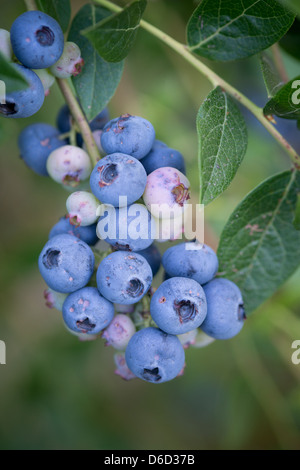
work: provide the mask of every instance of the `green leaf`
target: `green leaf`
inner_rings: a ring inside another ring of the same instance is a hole
[[[10,93],[14,91],[18,91],[24,89],[29,86],[27,81],[14,65],[12,62],[10,62],[0,51],[0,80],[5,83],[5,92]]]
[[[219,269],[222,276],[235,282],[241,288],[245,303],[246,313],[247,315],[273,294],[282,283],[296,270],[300,263],[300,232],[295,229],[293,223],[297,199],[300,189],[300,172],[294,171],[287,171],[272,177],[265,181],[252,191],[238,206],[230,217],[223,231],[219,245],[218,254],[220,265]]]
[[[220,87],[216,87],[208,96],[201,106],[198,113],[196,122],[199,142],[199,161],[200,183],[200,203],[207,204],[217,197],[228,187],[235,175],[237,170],[241,163],[245,154],[247,146],[247,131],[245,122],[243,117],[232,98],[222,91]]]
[[[300,75],[294,79],[290,81],[281,88],[272,99],[268,101],[264,108],[264,115],[275,115],[282,118],[289,119],[300,119]]]
[[[300,229],[300,192],[298,195],[296,208],[295,211],[295,216],[293,222],[293,226],[294,224],[295,229],[299,231]]]
[[[80,74],[72,79],[82,107],[88,119],[91,120],[105,107],[112,97],[120,81],[123,72],[124,62],[114,63],[108,63],[99,55],[87,38],[81,35],[80,31],[90,26],[95,24],[108,16],[109,12],[103,8],[90,5],[85,5],[77,14],[72,23],[68,39],[76,43],[80,48],[85,64]]]
[[[283,38],[281,39],[279,43],[280,47],[284,49],[287,53],[291,55],[297,59],[300,60],[300,50],[299,46],[300,40],[300,19],[296,18],[292,26]]]
[[[272,98],[279,90],[284,84],[281,80],[281,78],[274,63],[272,55],[269,51],[265,51],[260,54],[260,63],[265,84],[267,90],[268,98]]]
[[[187,28],[187,40],[190,50],[208,59],[226,61],[249,57],[269,47],[280,39],[290,27],[295,15],[274,0],[203,0],[191,16]]]
[[[118,62],[124,59],[128,54],[135,41],[141,19],[147,4],[147,0],[141,0],[133,3],[121,11],[121,12],[109,17],[82,31],[82,34],[87,37],[102,58],[110,62]]]
[[[289,8],[293,11],[299,15],[300,15],[300,5],[299,0],[280,0],[280,2],[288,8]]]
[[[52,17],[59,23],[64,33],[68,28],[71,16],[71,7],[70,0],[37,0],[37,5],[40,10]]]

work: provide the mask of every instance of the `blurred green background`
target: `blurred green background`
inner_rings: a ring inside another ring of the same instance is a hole
[[[56,114],[63,101],[58,89],[54,86],[41,111],[29,120],[0,120],[1,236],[1,296],[0,339],[7,343],[7,365],[0,365],[0,449],[279,449],[300,448],[300,367],[291,363],[292,341],[300,338],[299,316],[300,308],[299,270],[272,298],[250,316],[239,336],[227,342],[216,342],[204,349],[189,349],[186,353],[187,365],[184,376],[169,383],[155,386],[136,379],[127,383],[114,374],[113,350],[104,347],[102,339],[92,342],[80,342],[64,329],[60,312],[45,308],[43,296],[45,285],[38,272],[37,258],[52,226],[65,211],[66,192],[54,182],[31,173],[19,158],[17,140],[20,130],[31,122],[42,121],[55,124]],[[112,118],[124,113],[141,115],[152,122],[160,139],[183,153],[186,159],[195,202],[198,190],[196,116],[199,106],[210,90],[208,82],[179,57],[144,31],[139,31],[136,45],[128,57],[122,81],[109,107]],[[206,242],[216,248],[221,231],[229,215],[240,200],[263,179],[289,167],[289,161],[278,145],[246,112],[249,129],[249,147],[242,166],[230,188],[206,209]],[[145,18],[180,40],[185,40],[185,24],[197,2],[174,0],[150,0]],[[267,101],[258,61],[250,59],[235,63],[213,65],[216,70],[260,105]],[[16,16],[25,10],[22,0],[1,1],[1,27],[9,29]],[[283,132],[300,151],[299,132],[293,122],[282,122],[278,123]],[[284,59],[291,79],[299,73],[299,64],[285,54]],[[85,2],[72,1],[73,13]]]

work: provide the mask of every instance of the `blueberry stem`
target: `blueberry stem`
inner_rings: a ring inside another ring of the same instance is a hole
[[[93,166],[95,166],[101,158],[101,156],[98,149],[91,130],[84,114],[73,93],[72,89],[70,85],[66,79],[62,79],[56,78],[56,81],[63,95],[78,128],[86,145],[87,151],[90,157]],[[24,0],[27,10],[38,10],[35,0]]]
[[[95,166],[101,157],[90,128],[88,123],[77,101],[67,80],[68,79],[56,79],[59,87],[63,95],[73,117],[82,135],[84,141],[86,145],[87,151],[89,155],[92,162],[93,166]]]
[[[263,109],[259,107],[234,87],[224,80],[196,57],[195,57],[186,44],[182,44],[167,34],[144,20],[140,20],[140,25],[141,27],[170,47],[180,55],[210,81],[213,87],[220,87],[250,111],[267,130],[286,152],[292,161],[294,166],[297,170],[300,170],[300,157],[295,150],[278,131],[273,125],[270,120],[270,116],[264,116]],[[116,13],[122,11],[122,8],[107,0],[93,0],[97,3]]]

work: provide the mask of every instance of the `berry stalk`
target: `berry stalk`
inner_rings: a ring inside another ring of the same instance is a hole
[[[180,55],[203,75],[209,80],[214,87],[219,86],[237,100],[250,111],[267,130],[285,151],[289,156],[294,166],[298,170],[300,170],[300,157],[296,151],[270,122],[263,112],[263,108],[259,107],[234,87],[224,80],[196,57],[189,51],[188,46],[179,42],[164,32],[144,20],[141,20],[140,25],[141,27],[170,47]],[[95,3],[99,4],[111,11],[118,13],[123,9],[108,0],[95,0]]]
[[[76,123],[86,145],[86,148],[91,160],[93,166],[95,166],[97,162],[101,157],[92,133],[87,120],[80,107],[77,101],[67,80],[63,79],[56,78],[57,83],[64,97],[66,102],[69,106],[70,112]],[[35,0],[24,0],[26,6],[28,10],[38,10]]]

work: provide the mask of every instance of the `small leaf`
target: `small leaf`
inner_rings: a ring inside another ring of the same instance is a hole
[[[244,119],[231,97],[226,94],[220,87],[216,87],[208,96],[201,106],[197,116],[197,127],[199,142],[199,161],[200,183],[200,203],[207,204],[217,197],[228,187],[235,175],[237,170],[241,163],[245,154],[247,146],[247,131]]]
[[[52,17],[59,23],[64,33],[68,28],[71,16],[71,7],[70,0],[37,0],[37,5],[40,10]]]
[[[279,90],[284,84],[281,80],[281,78],[274,63],[273,58],[270,51],[265,51],[260,54],[260,63],[265,84],[267,90],[268,98],[272,98]]]
[[[80,74],[72,79],[82,107],[88,119],[91,120],[105,107],[112,97],[120,81],[123,72],[124,62],[112,63],[106,62],[97,52],[86,38],[80,34],[81,30],[95,24],[108,16],[109,12],[102,8],[87,4],[82,7],[73,20],[70,31],[68,40],[75,42],[80,48],[85,64]]]
[[[28,82],[24,77],[12,63],[0,52],[0,79],[5,85],[5,90],[2,90],[2,86],[1,88],[0,93],[2,96],[2,92],[9,93],[20,90],[24,89],[28,86]]]
[[[263,111],[265,116],[271,115],[275,115],[282,118],[289,119],[293,119],[300,120],[300,75],[294,79],[290,81],[281,88],[268,102],[265,106]]]
[[[135,40],[141,19],[147,4],[147,0],[139,0],[124,8],[121,12],[111,16],[86,29],[81,32],[84,36],[88,38],[101,57],[110,62],[118,62],[124,59],[128,54]]]
[[[299,46],[300,40],[300,19],[296,18],[292,26],[286,34],[280,41],[279,43],[280,47],[284,49],[287,53],[291,55],[297,59],[300,60],[300,50]]]
[[[245,303],[246,315],[252,311],[273,294],[282,283],[296,270],[300,263],[300,233],[293,225],[295,210],[300,189],[300,172],[294,171],[286,171],[270,178],[253,190],[238,206],[230,217],[223,231],[219,245],[218,254],[220,265],[219,269],[222,276],[235,282],[241,288]]]
[[[294,224],[295,229],[299,231],[300,229],[300,192],[298,195],[296,208],[295,211],[295,216],[293,222],[293,226]]]
[[[280,39],[292,25],[295,15],[274,0],[203,0],[191,16],[187,28],[187,40],[190,50],[208,59],[224,61],[233,60],[249,57],[269,47]]]

